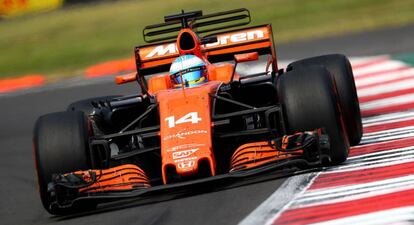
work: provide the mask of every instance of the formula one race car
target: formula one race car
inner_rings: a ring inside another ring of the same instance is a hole
[[[35,159],[41,199],[46,210],[53,214],[67,214],[95,208],[98,203],[159,193],[164,190],[177,189],[229,179],[250,177],[288,167],[302,169],[322,165],[335,165],[347,160],[350,145],[358,144],[362,135],[361,116],[350,62],[345,56],[337,54],[314,57],[294,62],[287,66],[286,70],[278,69],[271,25],[266,25],[235,29],[250,23],[251,18],[248,9],[238,9],[205,15],[201,11],[183,12],[175,15],[165,16],[164,23],[147,26],[143,30],[144,40],[150,44],[135,48],[137,73],[116,76],[116,83],[138,82],[143,93],[131,96],[108,96],[71,103],[67,111],[48,114],[39,118],[35,126],[34,135]],[[248,65],[263,63],[263,70],[248,74]]]

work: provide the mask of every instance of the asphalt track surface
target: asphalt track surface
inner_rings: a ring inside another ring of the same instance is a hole
[[[77,85],[64,85],[58,88],[43,88],[35,92],[16,94],[0,97],[0,148],[1,152],[0,163],[0,224],[147,224],[236,224],[252,211],[271,194],[284,182],[284,178],[244,186],[220,191],[201,194],[161,202],[142,205],[134,205],[96,213],[66,218],[55,217],[48,214],[42,207],[37,193],[32,146],[32,132],[34,123],[39,116],[46,113],[65,110],[67,105],[71,102],[90,97],[117,94],[133,94],[138,90],[134,84],[120,87],[107,80],[104,80],[93,84]],[[306,41],[284,45],[277,46],[279,57],[285,59],[296,59],[326,53],[341,52],[351,56],[372,55],[394,53],[414,52],[414,45],[409,41],[414,35],[414,25],[379,31],[352,34],[345,36]]]

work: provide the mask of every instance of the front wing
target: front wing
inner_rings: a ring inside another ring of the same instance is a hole
[[[228,173],[205,178],[151,187],[148,179],[143,171],[134,165],[125,165],[103,170],[76,171],[72,173],[56,175],[49,186],[49,192],[54,200],[50,205],[51,209],[68,209],[82,205],[105,203],[123,200],[137,204],[142,204],[155,201],[163,201],[185,195],[215,191],[262,181],[272,179],[289,176],[299,173],[306,172],[313,170],[325,162],[329,161],[329,156],[325,154],[329,147],[329,141],[325,138],[319,138],[322,136],[318,135],[315,144],[304,149],[303,152],[309,152],[312,148],[312,154],[305,154],[288,158],[284,157],[277,160],[256,160],[250,160],[249,157],[242,157]],[[235,151],[234,157],[249,155],[249,148],[244,148],[248,151]],[[297,143],[297,134],[291,135],[296,141],[291,143]],[[292,150],[297,151],[301,146],[297,146]],[[255,150],[253,155],[260,155]],[[314,131],[315,134],[320,132]]]

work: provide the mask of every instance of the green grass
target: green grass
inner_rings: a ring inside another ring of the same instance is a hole
[[[0,77],[13,76],[29,73],[41,73],[51,76],[64,76],[80,74],[84,68],[95,63],[131,56],[133,46],[143,44],[142,37],[142,29],[145,25],[162,22],[163,15],[177,13],[182,9],[187,10],[201,9],[206,13],[244,7],[250,9],[254,24],[272,23],[276,34],[275,41],[278,43],[337,34],[348,32],[374,29],[382,27],[403,25],[414,22],[414,1],[410,0],[274,0],[246,0],[242,1],[222,0],[209,0],[205,1],[183,0],[168,1],[160,0],[134,0],[110,2],[94,5],[83,5],[42,14],[0,21]]]

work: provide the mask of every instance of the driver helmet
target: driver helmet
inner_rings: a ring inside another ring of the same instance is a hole
[[[197,56],[188,54],[189,55],[184,55],[179,57],[175,59],[171,65],[170,70],[170,75],[173,82],[176,88],[181,87],[185,84],[185,87],[194,87],[204,83],[208,81],[206,75],[206,66],[205,62],[198,57]]]

